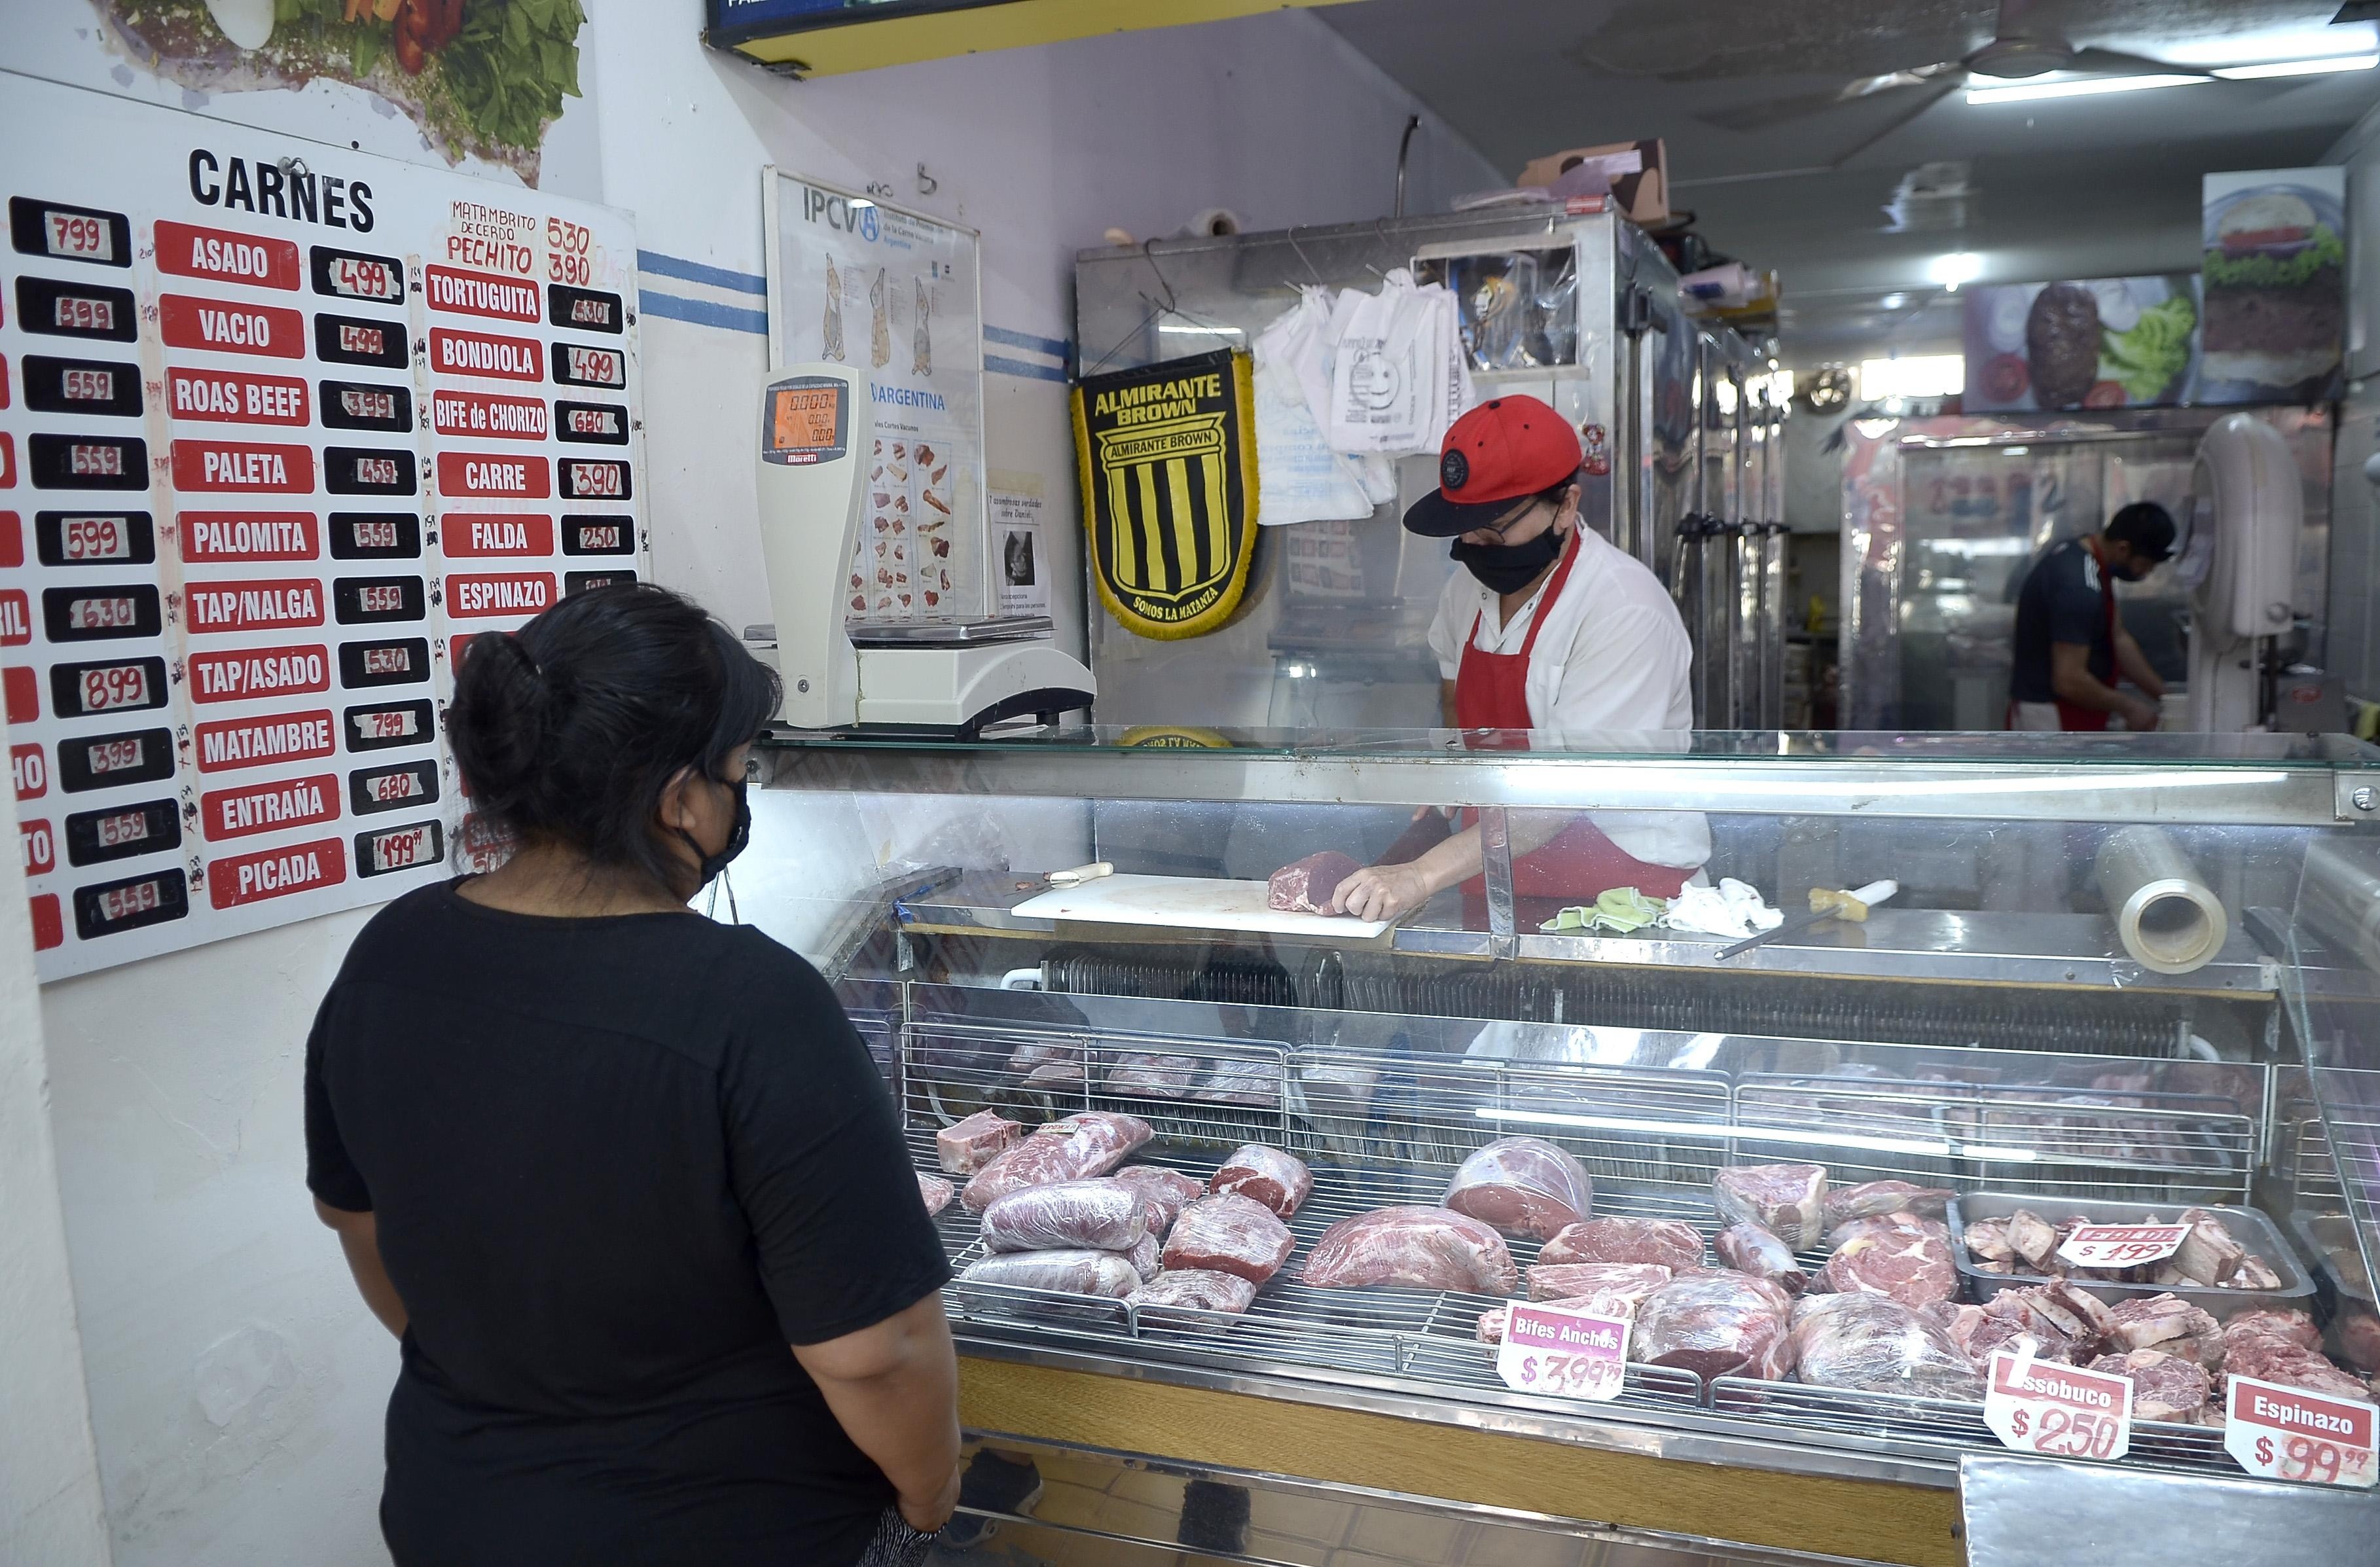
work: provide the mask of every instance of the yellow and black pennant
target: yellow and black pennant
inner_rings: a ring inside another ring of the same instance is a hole
[[[1168,639],[1198,636],[1220,627],[1236,610],[1245,586],[1257,536],[1257,478],[1253,422],[1252,359],[1245,354],[1226,350],[1082,379],[1072,394],[1085,522],[1099,599],[1121,624],[1141,636]]]

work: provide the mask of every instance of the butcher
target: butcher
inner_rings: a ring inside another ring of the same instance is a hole
[[[1427,637],[1440,666],[1442,716],[1475,747],[1526,747],[1525,730],[1561,732],[1571,744],[1603,749],[1681,748],[1692,723],[1690,639],[1670,595],[1651,570],[1581,524],[1581,441],[1571,424],[1544,401],[1515,394],[1488,401],[1453,423],[1440,450],[1439,488],[1408,508],[1403,527],[1419,536],[1452,539],[1450,554],[1459,566],[1443,589]],[[1673,897],[1710,855],[1708,827],[1697,812],[1588,811],[1515,813],[1512,820],[1514,890],[1519,896],[1576,903],[1630,885],[1649,896]],[[1459,885],[1472,903],[1483,897],[1481,827],[1465,812],[1451,821],[1427,809],[1389,860],[1349,875],[1336,890],[1334,909],[1366,919],[1390,919]]]
[[[2098,535],[2067,540],[2049,547],[2031,568],[2018,591],[2008,727],[2023,731],[2103,732],[2119,716],[2131,732],[2155,729],[2165,684],[2125,626],[2118,612],[2115,582],[2139,582],[2172,553],[2177,529],[2167,509],[2152,502],[2138,502],[2119,509]],[[2140,694],[2120,689],[2121,680],[2129,680]]]

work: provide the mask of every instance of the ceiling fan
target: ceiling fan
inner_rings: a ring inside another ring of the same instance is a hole
[[[2211,70],[2102,48],[2074,46],[2052,22],[2028,19],[2031,13],[2049,8],[2038,0],[1999,0],[1994,37],[1959,60],[1925,65],[1854,79],[1833,91],[1704,112],[1696,116],[1723,128],[1750,132],[1852,104],[1893,99],[1900,103],[1898,114],[1833,162],[1838,168],[1925,113],[1937,102],[1976,79],[2019,79],[2059,71],[2108,77],[2146,74],[2211,77]]]

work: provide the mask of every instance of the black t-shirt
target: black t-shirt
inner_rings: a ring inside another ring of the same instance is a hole
[[[876,1325],[944,1284],[949,1271],[905,1155],[892,1099],[827,984],[803,959],[756,931],[679,913],[568,920],[506,914],[463,900],[455,883],[416,891],[378,914],[354,943],[309,1039],[305,1092],[310,1188],[331,1208],[375,1212],[380,1251],[410,1318],[387,1420],[382,1527],[400,1567],[825,1565],[856,1561],[892,1489],[846,1436],[790,1350]]]
[[[2069,539],[2046,551],[2027,574],[2017,599],[2010,692],[2012,699],[2022,702],[2051,702],[2057,699],[2052,685],[2052,646],[2058,642],[2088,647],[2088,669],[2100,682],[2112,684],[2115,672],[2114,650],[2103,598],[2101,568],[2082,539]]]

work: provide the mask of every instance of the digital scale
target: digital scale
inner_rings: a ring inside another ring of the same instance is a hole
[[[859,535],[868,466],[876,441],[866,374],[827,361],[772,370],[764,380],[759,434],[759,518],[774,623],[776,662],[784,690],[779,716],[789,726],[807,729],[885,728],[971,735],[1002,720],[1029,715],[1052,724],[1066,711],[1089,708],[1095,692],[1090,671],[1050,643],[1052,623],[1047,615],[847,626],[845,579]]]

